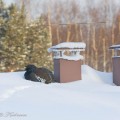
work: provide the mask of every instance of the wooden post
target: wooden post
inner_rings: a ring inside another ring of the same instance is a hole
[[[113,83],[117,85],[118,86],[120,86],[120,56],[117,56],[117,50],[120,50],[120,45],[114,45],[110,47],[110,49],[114,49],[114,56],[112,60],[113,62]]]
[[[79,80],[81,80],[82,76],[81,78],[81,60],[75,61],[71,60],[59,59],[54,59],[54,75],[56,82],[65,83],[74,81]]]
[[[54,77],[56,82],[65,83],[74,81],[79,80],[83,79],[82,78],[81,71],[81,61],[83,58],[84,57],[80,55],[80,51],[84,51],[85,47],[86,47],[85,43],[76,42],[78,43],[72,42],[64,42],[66,43],[61,43],[57,45],[50,48],[49,51],[50,52],[54,52]],[[67,55],[65,55],[65,51],[66,52],[70,53]]]

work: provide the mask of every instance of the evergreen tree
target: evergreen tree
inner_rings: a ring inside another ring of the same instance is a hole
[[[50,47],[51,43],[49,36],[48,30],[48,26],[47,28],[45,21],[41,16],[40,18],[32,22],[27,26],[27,31],[26,29],[27,33],[26,41],[28,48],[29,52],[28,59],[29,60],[31,64],[35,64],[35,65],[47,67],[51,69],[52,68],[51,59],[51,58],[47,50]]]
[[[20,10],[17,9],[16,5],[11,5],[9,8],[10,12],[9,14],[10,16],[8,20],[4,23],[3,21],[3,26],[6,26],[6,31],[5,35],[2,39],[0,43],[0,58],[1,62],[0,67],[0,71],[9,71],[14,70],[12,71],[23,69],[28,64],[34,64],[37,66],[44,66],[50,68],[52,67],[51,62],[51,58],[48,53],[47,50],[47,48],[51,46],[50,45],[51,42],[49,38],[48,29],[45,25],[45,23],[44,19],[40,17],[40,18],[29,23],[28,24],[26,20],[25,9],[24,4]]]
[[[24,27],[25,29],[25,18],[23,21],[23,16],[21,11],[18,11],[15,5],[12,5],[10,11],[10,18],[5,24],[5,25],[7,28],[6,33],[4,38],[1,42],[2,47],[1,56],[5,59],[1,59],[3,60],[1,65],[5,67],[2,67],[8,71],[12,69],[19,69],[19,65],[21,65],[19,61],[20,60],[24,60],[23,54],[25,53],[25,45],[24,47],[25,40],[23,39],[25,34]]]
[[[5,8],[4,4],[2,0],[0,0],[0,40],[1,40],[3,36],[4,38],[6,31],[6,23],[9,18],[9,9]]]

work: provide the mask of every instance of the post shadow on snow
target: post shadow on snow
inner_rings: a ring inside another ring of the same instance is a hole
[[[39,68],[38,68],[34,65],[27,65],[25,70],[26,70],[25,74],[24,75],[25,79],[28,80],[36,82],[42,82],[48,84],[54,82],[55,82],[53,73],[49,70],[48,69],[43,67]]]

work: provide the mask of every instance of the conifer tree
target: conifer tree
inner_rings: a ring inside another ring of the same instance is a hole
[[[41,16],[40,18],[30,23],[27,27],[26,42],[28,47],[29,53],[28,58],[28,62],[29,60],[31,64],[35,64],[39,66],[44,66],[50,68],[52,68],[51,62],[51,58],[47,51],[47,50],[50,46],[51,44],[48,28],[46,25],[45,21]]]
[[[9,71],[13,70],[14,71],[22,69],[28,64],[34,64],[38,66],[44,66],[50,68],[51,68],[51,59],[47,51],[47,48],[50,47],[50,42],[51,42],[49,38],[48,27],[44,24],[46,24],[44,19],[41,17],[27,24],[26,17],[25,9],[24,4],[19,11],[16,6],[17,5],[12,5],[8,8],[10,12],[9,15],[10,15],[8,20],[4,23],[3,21],[3,26],[7,27],[6,28],[6,32],[0,43],[0,61],[1,59],[0,67],[0,71]]]

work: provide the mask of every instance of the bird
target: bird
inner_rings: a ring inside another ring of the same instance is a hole
[[[54,76],[52,72],[53,71],[51,71],[48,69],[44,67],[37,68],[35,65],[31,64],[30,64],[26,66],[25,71],[26,71],[24,75],[24,77],[26,80],[30,80],[36,82],[42,82],[46,84],[48,84],[56,81],[54,81]]]

